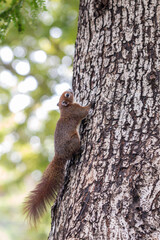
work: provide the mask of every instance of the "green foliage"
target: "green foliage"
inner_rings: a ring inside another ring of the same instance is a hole
[[[56,123],[59,117],[59,113],[56,108],[60,91],[64,83],[71,86],[73,54],[74,56],[73,48],[76,36],[78,9],[78,1],[72,0],[68,2],[59,0],[49,1],[46,5],[46,11],[42,11],[46,4],[41,0],[27,0],[23,1],[11,0],[4,1],[0,0],[0,14],[1,38],[2,36],[0,51],[0,173],[1,177],[0,188],[0,210],[1,214],[0,223],[0,239],[10,240],[14,239],[19,240],[23,238],[24,240],[33,239],[37,239],[42,240],[47,238],[50,228],[50,208],[38,227],[38,231],[32,228],[25,222],[21,210],[24,199],[28,193],[35,185],[48,164],[52,159],[54,155],[54,134]]]
[[[12,0],[11,4],[7,2],[9,1],[1,0],[0,15],[0,38],[3,39],[4,39],[5,36],[11,22],[13,22],[16,27],[18,30],[20,32],[24,30],[25,23],[29,18],[29,14],[25,14],[24,13],[24,9],[28,13],[30,12],[31,14],[31,19],[34,20],[37,18],[39,12],[46,9],[44,2],[44,0]]]

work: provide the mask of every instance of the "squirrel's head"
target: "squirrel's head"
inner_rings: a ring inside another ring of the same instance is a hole
[[[73,103],[74,99],[73,91],[70,89],[69,90],[64,92],[61,96],[58,104],[56,105],[60,107],[58,108],[66,107]]]

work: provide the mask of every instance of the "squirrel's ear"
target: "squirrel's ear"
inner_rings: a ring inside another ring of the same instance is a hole
[[[57,106],[59,106],[59,102],[58,101]]]
[[[66,105],[67,107],[69,103],[65,101],[62,101],[61,105],[66,107]]]

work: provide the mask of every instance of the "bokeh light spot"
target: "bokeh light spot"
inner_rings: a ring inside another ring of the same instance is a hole
[[[20,82],[18,86],[18,91],[22,93],[26,93],[30,91],[33,91],[37,88],[38,84],[38,83],[35,77],[31,76],[27,76],[24,81]]]
[[[4,70],[0,72],[0,86],[4,88],[7,88],[16,86],[17,82],[17,80],[16,76],[15,76],[8,70]]]
[[[64,56],[62,59],[62,64],[66,65],[67,67],[71,66],[72,62],[72,58],[68,56]]]
[[[13,53],[11,48],[7,46],[5,46],[1,48],[0,51],[0,56],[3,62],[3,63],[8,64],[12,62],[13,58]]]
[[[42,174],[40,170],[36,170],[32,172],[31,176],[32,176],[34,180],[39,181],[41,178]]]
[[[13,65],[13,67],[16,71],[17,73],[23,76],[27,75],[28,73],[29,75],[30,69],[30,65],[28,60],[15,60],[12,65]]]
[[[40,64],[45,62],[47,58],[47,54],[42,50],[37,50],[39,51],[35,51],[30,54],[30,57],[31,61],[38,63],[40,63]]]
[[[53,22],[54,20],[52,15],[51,15],[47,12],[43,12],[38,16],[40,16],[40,20],[47,26],[50,26]]]
[[[18,46],[14,48],[13,52],[16,57],[20,58],[24,58],[26,55],[26,49],[25,48],[21,46]]]
[[[62,30],[59,28],[57,27],[53,27],[50,29],[50,33],[51,37],[56,39],[61,37],[62,35]]]
[[[18,94],[14,96],[13,97],[9,103],[9,108],[11,112],[15,113],[24,109],[28,106],[30,105],[32,100],[30,96],[23,94]]]
[[[71,88],[71,86],[67,83],[61,83],[63,84],[58,84],[55,86],[55,90],[58,96],[59,95],[60,96],[63,92]]]

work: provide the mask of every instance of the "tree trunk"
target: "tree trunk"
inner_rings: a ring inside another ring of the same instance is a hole
[[[80,130],[81,140],[84,149],[81,157],[73,160],[68,164],[64,187],[60,194],[52,211],[52,228],[50,233],[49,240],[93,240],[136,240],[140,239],[147,240],[160,240],[160,234],[160,147],[159,124],[160,90],[159,86],[160,76],[160,64],[159,60],[160,48],[160,0],[111,0],[107,1],[97,0],[80,0],[78,31],[74,67],[73,87],[75,92],[76,100],[84,106],[94,99],[95,105],[94,110],[83,123]]]

